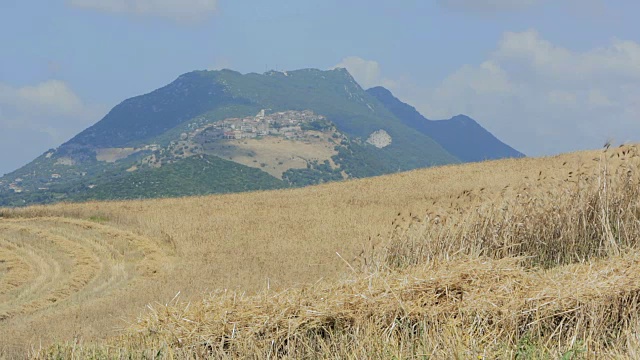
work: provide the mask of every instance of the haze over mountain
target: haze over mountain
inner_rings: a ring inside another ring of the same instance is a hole
[[[491,135],[472,119],[461,115],[449,120],[431,121],[381,87],[364,90],[344,68],[330,70],[307,69],[292,71],[242,74],[231,70],[189,72],[167,85],[147,94],[127,99],[115,107],[101,120],[57,148],[46,152],[32,162],[0,179],[0,205],[19,205],[67,200],[107,199],[178,196],[302,186],[351,178],[358,178],[445,164],[524,156]]]
[[[427,135],[439,143],[444,149],[464,162],[471,162],[504,158],[512,158],[523,157],[524,155],[501,141],[468,116],[459,115],[447,120],[441,120],[433,121],[426,118],[413,107],[400,101],[388,90],[383,87],[375,87],[367,90],[368,93],[375,97],[391,112],[405,124]]]
[[[170,83],[178,75],[192,69],[233,69],[243,73],[282,69],[346,67],[364,89],[382,85],[429,119],[447,119],[462,113],[474,119],[494,135],[529,156],[547,156],[569,151],[598,148],[610,137],[617,143],[640,142],[638,114],[640,34],[635,14],[640,13],[640,2],[629,1],[451,0],[399,2],[342,1],[296,2],[282,0],[237,2],[222,0],[70,0],[45,2],[5,1],[0,14],[0,41],[7,49],[0,58],[0,176],[19,168],[48,149],[57,147],[100,119],[119,102]]]

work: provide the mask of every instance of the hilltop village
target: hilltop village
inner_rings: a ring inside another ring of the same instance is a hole
[[[279,160],[274,160],[278,168],[285,166],[288,158],[295,158],[298,152],[306,153],[302,150],[301,145],[314,146],[316,150],[324,154],[333,153],[335,144],[342,136],[336,130],[333,124],[324,117],[309,110],[300,111],[292,110],[283,111],[267,114],[265,110],[261,110],[257,115],[240,118],[229,118],[191,128],[191,131],[182,133],[177,140],[173,141],[165,148],[148,156],[142,160],[140,165],[145,166],[158,167],[180,159],[202,154],[214,155],[226,159],[237,161],[253,167],[255,161],[259,164],[270,164],[269,155],[258,163],[258,158],[264,157],[267,153],[261,154],[266,148],[269,154],[275,151],[279,153]],[[288,140],[298,142],[295,149],[291,145],[274,143],[276,139]],[[248,140],[258,140],[262,145],[254,143],[247,143]],[[310,153],[303,157],[315,158]],[[250,157],[243,162],[242,157]],[[133,166],[132,171],[138,168]],[[333,138],[330,142],[326,140]]]
[[[177,159],[204,153],[219,155],[221,143],[232,141],[270,137],[277,137],[289,140],[300,141],[307,144],[317,141],[320,136],[318,132],[335,131],[333,124],[324,117],[309,110],[299,111],[291,110],[269,113],[265,110],[261,110],[257,115],[241,118],[230,118],[210,123],[181,134],[178,139],[172,141],[166,149],[157,144],[149,144],[134,148],[119,148],[95,149],[96,159],[103,164],[112,163],[142,151],[151,151],[151,155],[145,158],[137,165],[133,165],[128,171],[136,170],[139,165],[149,165],[157,167],[166,162],[172,162]],[[11,181],[0,181],[0,190],[18,193],[38,190],[42,191],[48,190],[50,185],[61,181],[69,175],[65,168],[73,173],[72,168],[76,161],[69,157],[61,157],[55,161],[55,167],[49,170],[50,174],[47,179],[25,187],[27,178],[17,177]],[[51,158],[56,151],[51,151],[46,154],[46,158]],[[88,185],[92,188],[96,185]],[[81,172],[82,177],[86,174]]]
[[[325,117],[320,115],[314,114],[311,110],[299,111],[291,110],[266,114],[265,110],[261,110],[256,116],[241,118],[231,118],[216,122],[199,129],[188,135],[183,133],[183,138],[189,137],[195,139],[206,138],[207,141],[218,140],[222,139],[235,140],[260,137],[265,136],[282,136],[288,139],[298,139],[304,137],[307,130],[322,130],[330,126]]]

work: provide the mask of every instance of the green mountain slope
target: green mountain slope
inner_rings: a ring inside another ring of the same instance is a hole
[[[182,75],[170,84],[147,94],[128,99],[115,107],[99,122],[74,137],[63,146],[112,147],[123,147],[141,144],[158,136],[184,122],[206,112],[234,105],[247,105],[248,101],[241,98],[234,98],[223,84],[212,79],[201,76],[195,72]]]
[[[122,168],[116,168],[93,177],[67,183],[55,185],[46,191],[23,192],[18,194],[0,193],[0,206],[21,206],[34,203],[50,203],[60,201],[77,201],[155,198],[239,192],[286,188],[289,184],[262,171],[213,156],[202,155],[184,159],[181,161],[158,168],[149,168],[134,172],[127,172]]]
[[[296,110],[311,110],[326,117],[336,125],[339,130],[350,136],[364,139],[376,130],[385,129],[395,141],[384,152],[397,159],[401,156],[400,169],[406,170],[418,167],[452,163],[459,161],[431,138],[405,125],[382,105],[377,99],[363,90],[345,69],[324,71],[311,69],[286,72],[269,72],[265,74],[241,74],[232,70],[210,71],[197,71],[185,74],[170,84],[151,93],[127,100],[117,106],[102,120],[62,146],[121,147],[138,145],[148,142],[202,114],[213,114],[213,121],[222,120],[224,115],[215,113],[230,109],[226,115],[236,116],[233,111],[242,107],[252,110],[269,109],[273,111]]]
[[[174,197],[220,193],[229,193],[283,188],[288,187],[286,183],[262,171],[213,156],[200,155],[158,168],[152,168],[130,173],[115,178],[103,177],[96,179],[95,187],[79,193],[73,196],[73,200],[83,200],[94,199],[98,200],[170,197]]]

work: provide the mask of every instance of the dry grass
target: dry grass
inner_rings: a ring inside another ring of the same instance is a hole
[[[111,356],[126,348],[126,353],[140,356],[156,354],[203,358],[271,357],[300,358],[328,357],[335,358],[402,358],[423,357],[439,359],[512,358],[519,352],[535,356],[558,358],[567,353],[580,352],[588,358],[616,357],[616,353],[629,355],[628,350],[637,350],[634,332],[638,323],[638,310],[640,257],[635,254],[608,261],[569,265],[550,270],[531,271],[520,265],[517,259],[492,260],[477,258],[461,258],[457,261],[412,268],[408,271],[375,273],[332,287],[308,287],[247,297],[236,293],[220,291],[207,296],[204,300],[192,303],[175,301],[167,305],[152,305],[125,336],[110,341]],[[576,278],[586,280],[576,287]],[[536,344],[532,349],[523,349],[529,344]]]
[[[107,311],[130,318],[146,304],[180,295],[168,304],[150,306],[125,332],[101,345],[75,344],[31,352],[33,356],[122,357],[306,357],[359,358],[364,357],[489,358],[582,356],[588,358],[633,358],[638,349],[636,308],[640,289],[640,256],[636,243],[640,236],[638,147],[628,146],[614,150],[568,154],[552,158],[511,160],[439,168],[296,190],[207,197],[133,202],[69,204],[2,211],[0,235],[10,245],[0,247],[0,255],[17,265],[8,267],[38,277],[35,261],[13,248],[33,246],[33,241],[15,236],[15,227],[23,226],[31,236],[50,238],[57,230],[59,247],[66,250],[65,239],[83,247],[83,237],[112,248],[117,234],[137,238],[143,249],[136,260],[163,264],[162,271],[138,271],[108,291],[79,298],[65,297],[59,304],[5,320],[6,328],[44,326],[43,318],[57,322],[18,340],[32,343],[46,332],[59,335],[49,339],[68,341],[71,334],[85,341],[109,335],[108,329],[122,323],[112,316],[90,332],[82,327]],[[73,268],[89,264],[78,250],[51,254],[50,260]],[[0,289],[19,291],[35,281],[14,285],[16,277],[0,273]],[[66,280],[58,282],[76,284],[75,289],[91,289],[104,281]],[[81,224],[90,225],[91,234],[79,234]],[[79,219],[109,219],[103,225]]]
[[[106,162],[113,163],[119,160],[124,159],[133,154],[141,150],[133,148],[103,148],[96,150],[96,160]]]
[[[61,218],[4,219],[0,224],[0,262],[4,264],[4,272],[0,272],[0,333],[2,350],[10,354],[25,351],[27,344],[37,344],[68,339],[70,330],[74,336],[81,332],[89,335],[102,336],[107,328],[112,328],[117,312],[114,306],[126,299],[128,292],[147,281],[151,281],[165,272],[170,261],[170,249],[165,249],[140,236],[87,221]],[[140,298],[134,295],[131,299]]]
[[[206,145],[206,152],[250,167],[259,168],[277,178],[281,179],[284,172],[289,169],[302,169],[307,167],[307,161],[317,161],[321,163],[327,160],[333,163],[331,157],[337,153],[335,140],[331,138],[332,133],[309,131],[309,137],[304,140],[289,140],[278,137],[266,137],[260,140],[252,139],[230,140]]]

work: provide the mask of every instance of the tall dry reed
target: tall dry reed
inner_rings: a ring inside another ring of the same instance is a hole
[[[640,352],[639,326],[640,292],[640,178],[638,174],[637,148],[604,151],[594,161],[599,163],[592,171],[568,170],[565,178],[553,180],[554,187],[535,178],[521,188],[504,190],[498,197],[484,201],[471,208],[455,208],[422,216],[411,213],[408,221],[394,220],[395,229],[389,238],[365,251],[347,266],[352,272],[349,279],[337,284],[324,283],[249,296],[231,291],[217,291],[197,302],[182,302],[178,296],[171,303],[150,305],[146,313],[133,323],[128,333],[103,345],[57,346],[34,355],[45,357],[84,356],[130,358],[440,358],[477,359],[512,358],[540,359],[551,358],[578,359],[635,358]],[[482,189],[463,192],[460,196],[481,196]],[[621,155],[629,161],[612,161]]]
[[[534,179],[520,189],[504,189],[503,193],[510,193],[494,201],[484,202],[473,208],[461,210],[454,218],[431,213],[421,218],[414,217],[408,225],[397,227],[385,244],[380,261],[374,263],[394,268],[398,268],[451,258],[459,255],[482,256],[494,259],[510,257],[522,257],[529,266],[541,266],[546,268],[615,255],[637,248],[640,238],[640,169],[636,147],[621,150],[630,160],[613,165],[608,164],[610,153],[604,151],[597,160],[601,163],[590,172],[568,171],[566,179],[559,179],[551,184]]]

